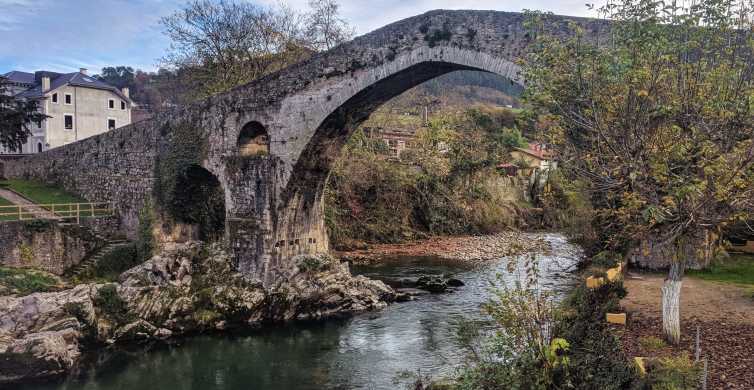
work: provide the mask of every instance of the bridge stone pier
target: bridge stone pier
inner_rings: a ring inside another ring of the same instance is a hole
[[[151,205],[163,217],[159,227],[165,236],[176,237],[176,228],[168,221],[181,219],[180,215],[168,216],[165,193],[170,192],[186,197],[192,187],[170,176],[184,171],[180,164],[193,164],[210,173],[220,185],[224,200],[224,237],[232,248],[239,270],[268,284],[289,270],[291,258],[299,254],[311,254],[328,251],[328,240],[324,222],[323,192],[331,165],[349,136],[378,107],[391,98],[427,80],[457,70],[479,70],[498,74],[522,85],[516,60],[522,59],[531,40],[523,14],[491,11],[444,11],[440,10],[399,21],[248,84],[188,106],[158,113],[154,118],[21,160],[5,168],[8,176],[34,178],[54,182],[92,201],[111,201],[118,212],[123,230],[133,237],[137,230],[140,210]],[[605,21],[549,15],[545,27],[551,32],[567,34],[569,21],[580,24],[589,36],[598,37],[607,29]]]

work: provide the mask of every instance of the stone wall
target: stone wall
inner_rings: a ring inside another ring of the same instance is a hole
[[[138,222],[138,213],[147,198],[151,195],[159,129],[152,124],[141,123],[112,131],[20,160],[6,162],[5,174],[12,177],[33,179],[55,184],[92,202],[111,202],[120,220],[121,228],[130,237],[134,237]],[[103,221],[91,221],[96,224]],[[111,226],[110,230],[117,229]]]
[[[0,265],[15,268],[31,268],[40,269],[61,276],[67,269],[78,264],[89,255],[104,245],[103,241],[90,230],[77,225],[62,225],[52,221],[37,220],[35,221],[26,221],[4,222],[0,224]]]

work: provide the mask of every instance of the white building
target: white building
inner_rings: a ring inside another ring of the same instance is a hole
[[[40,123],[32,124],[30,129],[32,134],[20,150],[5,150],[0,146],[0,154],[37,153],[96,135],[131,123],[131,110],[133,105],[127,88],[120,90],[87,75],[85,68],[77,72],[64,74],[45,71],[32,73],[13,71],[2,75],[10,81],[8,92],[19,98],[38,101],[39,111],[49,117]]]

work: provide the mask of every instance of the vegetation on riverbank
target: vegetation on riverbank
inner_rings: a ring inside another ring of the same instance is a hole
[[[401,153],[400,160],[387,159],[387,146],[382,140],[371,138],[360,130],[353,135],[344,149],[341,159],[334,166],[326,192],[326,220],[332,244],[337,248],[350,247],[354,241],[374,243],[393,243],[435,235],[492,233],[519,224],[520,209],[527,207],[521,198],[519,188],[501,183],[503,178],[496,170],[496,165],[511,158],[508,153],[511,147],[518,146],[524,142],[516,127],[514,114],[505,109],[490,110],[474,109],[458,114],[437,115],[426,127],[419,129],[413,147]]]
[[[15,294],[21,296],[30,294],[36,292],[41,292],[54,291],[61,288],[61,281],[53,275],[42,271],[30,269],[23,269],[0,267],[0,295]]]

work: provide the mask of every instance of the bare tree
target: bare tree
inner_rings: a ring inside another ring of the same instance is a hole
[[[198,98],[230,89],[307,58],[315,51],[328,49],[351,37],[353,32],[346,22],[338,16],[339,6],[335,0],[311,0],[312,12],[300,13],[282,3],[274,7],[265,7],[237,0],[193,0],[182,9],[161,20],[165,33],[172,41],[169,54],[161,60],[164,65],[183,75],[188,75],[189,84],[196,85],[193,98]]]
[[[306,31],[310,46],[317,51],[328,50],[350,39],[355,35],[355,31],[345,20],[340,17],[340,4],[335,0],[309,0],[309,5],[311,10],[306,19]]]
[[[201,87],[197,93],[198,97],[226,90],[257,78],[306,57],[307,51],[303,37],[303,16],[287,7],[281,6],[274,8],[261,7],[250,3],[223,0],[216,2],[205,0],[194,0],[183,9],[161,20],[166,34],[172,41],[170,52],[163,60],[164,65],[190,72]]]

